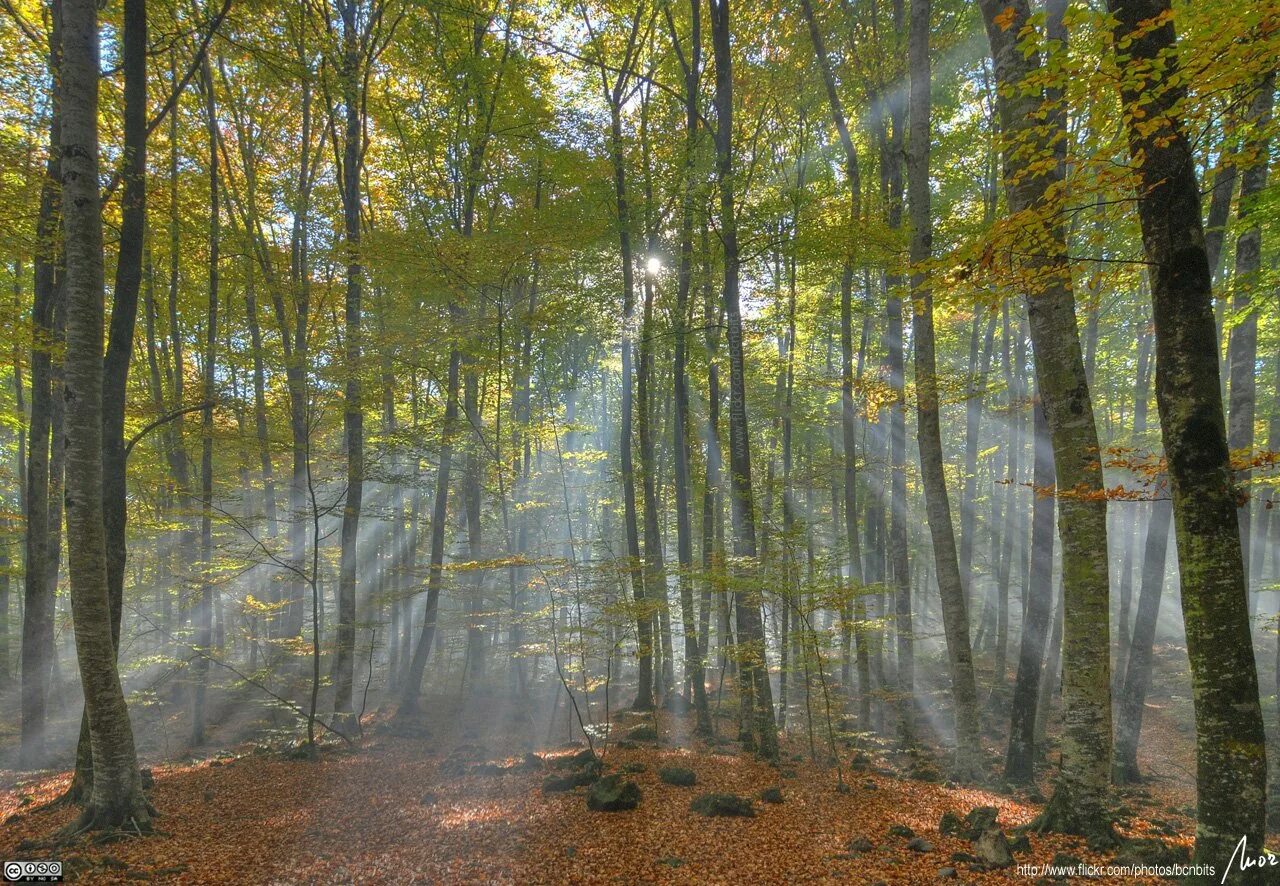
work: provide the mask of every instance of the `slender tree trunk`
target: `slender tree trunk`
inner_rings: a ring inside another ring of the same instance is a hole
[[[23,766],[33,768],[45,762],[45,724],[54,647],[54,609],[56,584],[49,581],[48,570],[52,526],[51,503],[52,488],[51,441],[53,417],[52,361],[57,307],[63,296],[61,265],[61,80],[61,0],[53,0],[50,7],[50,22],[48,68],[51,83],[49,144],[45,175],[41,188],[34,267],[31,360],[31,409],[28,431],[24,510],[26,519],[21,662],[22,679],[21,698],[22,717],[20,758]]]
[[[676,329],[673,358],[674,412],[673,436],[675,464],[674,477],[676,497],[677,553],[679,568],[678,586],[680,598],[686,675],[691,688],[697,734],[710,735],[712,730],[705,682],[705,634],[700,638],[693,602],[693,535],[691,521],[690,443],[692,435],[687,372],[687,351],[693,266],[693,229],[696,204],[699,95],[702,50],[700,0],[690,0],[692,24],[688,56],[684,56],[686,128],[684,168],[684,188],[680,226],[679,260],[675,317]],[[679,36],[670,18],[672,40],[679,48]],[[704,598],[702,616],[709,616],[708,600]],[[704,522],[710,520],[704,497]],[[704,549],[707,528],[704,524]]]
[[[450,356],[446,392],[446,406],[443,421],[432,518],[430,560],[424,617],[418,643],[413,652],[405,682],[402,687],[398,717],[411,718],[418,714],[423,675],[436,633],[440,593],[443,582],[443,568],[449,484],[457,419],[461,354],[455,345]]]
[[[621,111],[618,101],[611,101],[611,154],[613,163],[623,288],[622,379],[620,453],[628,566],[636,613],[639,668],[637,694],[632,706],[636,710],[647,710],[653,707],[653,657],[652,612],[648,604],[641,558],[635,496],[635,473],[633,461],[634,383],[632,326],[635,303],[634,262],[631,238],[631,218],[627,194]]]
[[[713,607],[722,608],[724,603],[724,589],[720,580],[723,548],[718,544],[723,525],[723,510],[721,488],[722,457],[720,439],[720,408],[721,398],[718,354],[720,321],[723,311],[716,305],[712,294],[710,261],[707,226],[704,218],[701,234],[702,255],[705,263],[703,288],[705,337],[708,384],[705,444],[705,477],[702,516],[702,551],[703,587],[700,615],[700,643],[705,655],[709,657],[711,612]],[[724,666],[725,631],[718,631],[722,675]]]
[[[346,273],[344,355],[345,392],[344,401],[344,429],[346,456],[346,493],[342,519],[337,611],[337,629],[334,671],[335,694],[334,701],[335,721],[345,726],[354,725],[352,707],[356,621],[356,597],[359,527],[363,501],[364,449],[361,371],[362,339],[361,191],[360,186],[363,151],[363,97],[361,93],[361,53],[357,23],[359,0],[338,0],[342,24],[343,61],[341,75],[345,123],[341,175]]]
[[[1054,597],[1053,578],[1055,475],[1052,445],[1043,408],[1038,401],[1033,404],[1033,451],[1031,555],[1029,587],[1027,591],[1017,672],[1012,701],[1010,734],[1005,766],[1005,778],[1013,783],[1026,784],[1032,782],[1036,757],[1036,727],[1042,664]]]
[[[736,222],[734,161],[732,148],[733,118],[733,89],[730,38],[731,33],[729,0],[710,0],[715,62],[716,147],[721,235],[724,246],[724,292],[730,365],[730,481],[735,537],[735,554],[747,562],[746,582],[755,582],[754,563],[757,553],[745,387],[742,322],[738,288],[739,262]],[[735,593],[740,677],[750,686],[754,707],[751,718],[755,729],[756,751],[766,760],[777,760],[778,746],[759,591],[754,585]]]
[[[965,782],[979,778],[981,747],[966,597],[959,566],[944,474],[931,287],[922,266],[932,255],[932,237],[929,180],[930,117],[931,113],[929,37],[930,5],[928,0],[912,0],[909,46],[910,88],[909,134],[907,155],[908,195],[912,233],[910,256],[913,268],[910,282],[914,309],[915,364],[918,408],[918,437],[927,515],[934,551],[955,708],[956,756],[954,763],[956,775]]]
[[[1137,756],[1146,698],[1152,670],[1153,647],[1165,577],[1168,537],[1173,510],[1167,487],[1162,483],[1156,485],[1157,500],[1153,504],[1147,528],[1141,580],[1133,637],[1127,662],[1123,686],[1118,698],[1113,773],[1113,779],[1118,783],[1132,783],[1140,778]]]
[[[1219,374],[1209,258],[1205,250],[1194,161],[1178,112],[1187,87],[1176,79],[1176,38],[1167,0],[1112,1],[1108,4],[1116,22],[1118,62],[1123,73],[1122,97],[1127,109],[1140,110],[1160,125],[1148,131],[1129,125],[1130,153],[1142,158],[1139,213],[1151,276],[1157,362],[1156,395],[1170,479],[1197,730],[1198,817],[1195,861],[1220,865],[1242,838],[1260,848],[1265,835],[1266,750],[1246,603],[1244,567],[1236,511],[1237,492],[1230,473]]]
[[[209,291],[203,360],[203,403],[201,428],[202,448],[201,471],[200,575],[200,595],[194,620],[197,657],[192,665],[194,679],[191,742],[196,747],[205,742],[206,695],[212,639],[214,597],[212,521],[213,471],[213,401],[216,395],[216,356],[219,298],[220,197],[219,191],[218,130],[213,82],[207,59],[202,65],[202,83],[205,94],[209,156],[209,234],[210,238],[208,271]]]
[[[1269,141],[1265,134],[1270,123],[1275,87],[1275,73],[1270,71],[1261,81],[1248,110],[1248,121],[1258,134],[1246,139],[1244,147],[1245,165],[1241,173],[1240,203],[1237,212],[1238,221],[1244,228],[1238,237],[1235,263],[1233,307],[1238,319],[1229,332],[1228,361],[1230,392],[1227,437],[1229,449],[1242,452],[1247,460],[1251,458],[1254,440],[1258,331],[1258,311],[1250,309],[1255,279],[1261,268],[1261,224],[1251,217],[1252,203],[1266,190],[1269,162]],[[1241,496],[1238,512],[1239,532],[1246,573],[1246,592],[1250,614],[1256,609],[1256,599],[1250,591],[1250,555],[1252,496]],[[1247,492],[1252,471],[1247,466],[1236,473],[1237,481]]]

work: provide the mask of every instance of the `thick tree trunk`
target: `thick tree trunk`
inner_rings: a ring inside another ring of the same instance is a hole
[[[146,215],[146,171],[147,107],[146,84],[147,24],[145,0],[129,0],[125,3],[122,33],[122,68],[124,76],[124,145],[121,168],[123,185],[118,253],[109,334],[103,366],[103,470],[104,526],[107,550],[107,577],[113,641],[118,650],[122,617],[124,576],[127,554],[126,458],[124,432],[127,383],[133,347],[142,270]],[[82,715],[76,770],[67,796],[81,802],[91,794],[92,760],[87,715]]]
[[[129,717],[117,669],[107,579],[107,550],[104,526],[102,444],[104,293],[103,237],[99,188],[98,115],[99,58],[97,8],[93,0],[64,0],[62,11],[62,189],[68,313],[64,395],[67,401],[67,473],[71,486],[66,502],[70,578],[78,663],[88,716],[94,768],[93,786],[88,805],[76,827],[112,827],[130,823],[143,831],[150,826],[150,809],[144,797]]]
[[[1157,361],[1156,394],[1171,485],[1197,731],[1198,816],[1195,861],[1220,865],[1243,837],[1259,848],[1265,836],[1266,751],[1245,594],[1245,578],[1222,402],[1209,261],[1205,249],[1193,155],[1178,112],[1186,87],[1176,79],[1175,33],[1167,0],[1110,0],[1118,46],[1127,45],[1128,52],[1118,51],[1124,104],[1161,124],[1148,131],[1129,126],[1130,153],[1142,158],[1139,213],[1151,278]]]
[[[1062,744],[1062,762],[1053,799],[1037,823],[1040,828],[1083,834],[1104,842],[1112,839],[1107,801],[1111,752],[1109,588],[1106,512],[1099,444],[1077,326],[1065,235],[1052,201],[1062,200],[1063,163],[1040,163],[1039,174],[1027,173],[1028,162],[1037,157],[1054,160],[1055,134],[1066,132],[1061,104],[1051,101],[1049,127],[1038,123],[1046,96],[1023,85],[1041,69],[1038,52],[1028,52],[1019,40],[1031,17],[1028,0],[981,0],[999,88],[999,108],[1004,141],[1004,173],[1010,211],[1027,217],[1037,255],[1026,261],[1026,272],[1033,274],[1037,285],[1027,298],[1038,385],[1053,443],[1059,503],[1065,600],[1071,617],[1065,619],[1063,641],[1065,727]],[[1065,30],[1059,33],[1063,3],[1050,10],[1050,33],[1060,45],[1065,39]]]

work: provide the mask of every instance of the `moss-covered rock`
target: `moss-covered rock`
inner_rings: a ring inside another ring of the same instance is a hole
[[[613,774],[599,779],[592,783],[587,793],[587,808],[593,811],[612,812],[633,810],[638,806],[641,799],[641,791],[635,783],[624,779],[621,774]]]
[[[968,840],[975,841],[990,829],[997,827],[997,822],[999,811],[997,807],[991,806],[977,806],[966,815],[961,833]]]
[[[600,763],[595,762],[561,775],[550,774],[545,777],[542,786],[543,793],[565,792],[594,783],[600,776]]]
[[[697,780],[696,773],[687,767],[675,766],[666,766],[659,769],[658,773],[660,779],[663,783],[676,786],[687,787],[695,785]]]
[[[657,731],[652,725],[646,724],[640,724],[630,728],[626,734],[626,739],[636,742],[657,741],[659,737]]]
[[[710,817],[754,817],[755,813],[750,800],[733,794],[721,793],[710,793],[701,795],[691,802],[690,808],[693,812]]]

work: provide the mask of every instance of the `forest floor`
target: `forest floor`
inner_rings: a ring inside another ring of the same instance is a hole
[[[786,741],[783,764],[772,768],[741,752],[734,742],[691,742],[684,717],[658,715],[658,739],[608,743],[604,772],[624,772],[642,791],[638,809],[614,813],[588,811],[584,788],[545,794],[543,780],[586,744],[532,741],[528,728],[514,729],[496,701],[473,700],[466,711],[437,715],[429,734],[403,735],[380,716],[366,717],[364,738],[351,747],[328,743],[316,761],[281,746],[249,743],[209,758],[153,766],[157,834],[105,843],[84,839],[53,851],[39,844],[75,815],[72,809],[45,806],[67,786],[69,774],[26,776],[0,772],[0,859],[59,857],[81,883],[295,884],[318,883],[781,883],[841,881],[861,884],[990,883],[1037,880],[1016,865],[1062,863],[1066,854],[1089,864],[1107,864],[1112,854],[1092,851],[1076,838],[1033,835],[1011,867],[985,871],[964,856],[975,851],[968,839],[938,832],[942,814],[993,805],[1009,837],[1040,810],[1047,785],[1024,791],[953,786],[943,782],[935,764],[869,741],[839,748],[840,769],[811,762],[808,742]],[[1189,847],[1194,833],[1192,789],[1176,773],[1190,762],[1190,739],[1158,705],[1149,709],[1145,742],[1174,773],[1119,795],[1125,836],[1158,836],[1172,846]],[[690,811],[691,800],[711,790],[751,798],[754,818],[707,818]],[[695,770],[695,787],[664,784],[657,770],[674,764]],[[656,721],[630,713],[616,719],[618,734]],[[762,789],[780,788],[782,803],[761,802]],[[911,847],[898,826],[906,826],[925,842]],[[1137,882],[1133,877],[1092,882]]]

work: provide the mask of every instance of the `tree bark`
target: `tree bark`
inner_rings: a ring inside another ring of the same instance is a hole
[[[1065,137],[1065,111],[1060,100],[1036,90],[1028,91],[1024,83],[1041,69],[1039,54],[1019,42],[1031,16],[1028,0],[981,0],[999,90],[998,102],[1004,141],[1004,177],[1010,211],[1024,220],[1033,255],[1021,266],[1032,279],[1027,301],[1038,385],[1053,443],[1059,507],[1065,601],[1071,616],[1063,621],[1063,696],[1066,714],[1061,767],[1052,800],[1037,822],[1037,827],[1087,835],[1100,842],[1112,841],[1108,801],[1111,743],[1109,592],[1106,510],[1099,445],[1078,330],[1065,234],[1054,204],[1062,199],[1063,157],[1027,171],[1034,158],[1055,159],[1055,143]],[[1066,42],[1060,19],[1065,3],[1057,2],[1050,11],[1049,35],[1056,45]],[[1049,126],[1038,123],[1048,101]]]
[[[345,115],[341,177],[346,271],[344,355],[345,392],[344,401],[344,431],[346,455],[346,492],[342,520],[337,612],[337,629],[334,672],[335,694],[334,701],[335,721],[343,726],[353,725],[352,696],[356,626],[356,596],[359,526],[363,502],[364,448],[361,370],[362,348],[362,327],[361,200],[360,183],[363,153],[363,97],[361,87],[361,53],[357,19],[359,0],[339,0],[338,6],[342,21],[342,92]]]
[[[1253,130],[1244,143],[1239,204],[1236,217],[1243,228],[1238,237],[1235,263],[1233,307],[1238,317],[1229,335],[1228,364],[1230,391],[1227,435],[1228,449],[1242,453],[1246,460],[1251,458],[1254,441],[1258,331],[1258,312],[1250,309],[1256,277],[1261,269],[1261,224],[1251,217],[1252,204],[1266,188],[1270,157],[1267,130],[1270,124],[1275,88],[1275,73],[1270,71],[1258,85],[1246,116]],[[1252,497],[1242,495],[1237,513],[1243,561],[1245,565],[1246,593],[1250,614],[1256,609],[1256,599],[1250,591],[1250,553]],[[1236,473],[1236,480],[1247,492],[1252,472],[1247,466]]]
[[[1148,132],[1129,124],[1130,154],[1141,159],[1139,213],[1151,279],[1157,362],[1156,394],[1170,479],[1197,730],[1198,817],[1195,862],[1221,864],[1242,837],[1260,847],[1265,835],[1266,751],[1246,601],[1244,568],[1236,510],[1238,492],[1231,477],[1221,391],[1209,259],[1205,249],[1193,155],[1179,112],[1186,86],[1177,80],[1176,41],[1168,0],[1110,0],[1108,6],[1116,21],[1117,58],[1122,75],[1121,94],[1127,111],[1140,110],[1159,125]]]
[[[1019,650],[1019,660],[1012,701],[1010,734],[1005,766],[1005,778],[1013,783],[1026,784],[1032,782],[1036,757],[1036,725],[1042,664],[1054,597],[1053,578],[1055,475],[1052,445],[1043,408],[1038,399],[1033,405],[1033,451],[1031,557],[1029,585]]]
[[[757,554],[744,369],[743,332],[739,293],[739,259],[737,238],[733,149],[733,86],[730,36],[731,32],[729,0],[710,0],[715,66],[716,160],[719,183],[720,226],[724,252],[724,293],[730,366],[730,487],[735,536],[735,554],[745,561],[747,588],[735,592],[740,679],[749,685],[754,706],[751,717],[755,730],[755,749],[762,758],[773,761],[779,756],[759,590],[754,584],[754,561]]]
[[[685,110],[686,114],[684,176],[680,226],[679,260],[675,317],[676,329],[673,354],[674,418],[672,433],[674,442],[678,579],[687,681],[690,685],[696,720],[695,733],[710,736],[712,728],[705,683],[705,639],[700,639],[693,599],[693,534],[691,521],[690,442],[692,435],[688,386],[687,357],[693,265],[693,230],[696,208],[699,90],[702,65],[701,0],[690,0],[691,30],[687,55],[683,53],[674,20],[668,17],[673,45],[681,55],[685,84]],[[709,615],[709,605],[704,601],[702,614]]]
[[[56,584],[49,581],[52,465],[50,460],[53,413],[52,362],[57,304],[63,299],[60,178],[61,172],[61,0],[51,0],[48,66],[51,84],[49,145],[37,224],[37,247],[34,258],[31,363],[31,411],[28,427],[25,510],[24,597],[20,667],[22,675],[21,701],[22,715],[20,757],[23,767],[34,768],[45,761],[45,722],[54,647],[54,605]]]
[[[912,0],[909,46],[910,100],[907,163],[911,231],[910,256],[913,268],[910,281],[914,310],[915,364],[918,413],[918,437],[927,515],[933,546],[952,681],[955,714],[956,752],[954,766],[957,777],[968,782],[980,777],[980,735],[965,589],[961,577],[943,467],[932,298],[928,277],[921,266],[932,257],[932,235],[929,184],[930,109],[929,0]]]
[[[67,405],[67,473],[71,484],[66,500],[69,571],[78,663],[87,708],[94,768],[93,789],[82,817],[73,828],[119,826],[129,823],[141,830],[150,829],[150,808],[144,797],[130,722],[117,668],[107,581],[107,553],[103,507],[103,353],[105,292],[101,206],[99,189],[98,112],[99,66],[97,9],[94,0],[64,0],[62,8],[62,180],[64,237],[66,261],[67,333],[64,392]]]
[[[212,638],[214,600],[212,523],[213,501],[213,401],[216,394],[216,369],[219,298],[219,267],[220,213],[218,131],[213,81],[207,59],[201,65],[202,84],[205,95],[209,159],[209,219],[208,300],[202,368],[204,405],[201,411],[202,457],[201,462],[200,579],[200,597],[197,602],[194,621],[197,656],[192,664],[193,684],[191,745],[198,746],[205,742],[206,696]]]

